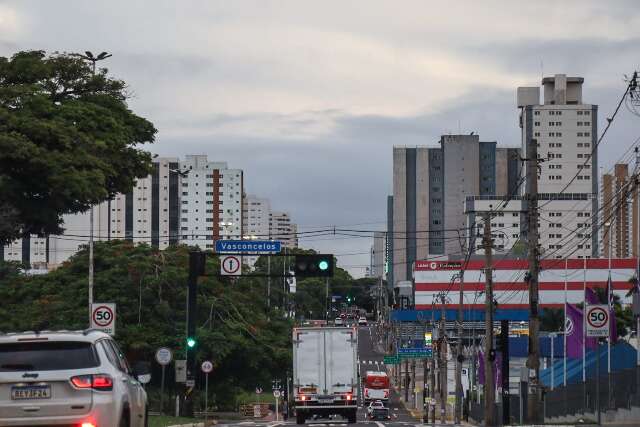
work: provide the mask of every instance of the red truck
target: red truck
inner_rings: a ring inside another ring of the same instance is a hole
[[[389,378],[386,372],[376,371],[367,371],[364,378],[363,393],[364,401],[367,402],[378,400],[385,402],[389,400],[389,383],[390,385]]]

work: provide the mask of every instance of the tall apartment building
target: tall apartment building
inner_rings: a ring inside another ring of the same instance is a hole
[[[116,195],[113,200],[106,201],[94,207],[94,220],[93,231],[95,241],[104,241],[112,239],[123,239],[145,244],[162,249],[179,241],[179,187],[178,160],[173,158],[158,158],[153,161],[152,175],[138,180],[130,193]],[[90,231],[90,214],[87,212],[63,216],[65,233],[60,236],[36,237],[26,238],[6,246],[0,254],[2,260],[19,261],[37,268],[54,268],[76,253],[80,247],[87,244]]]
[[[267,240],[270,234],[270,215],[271,211],[269,198],[262,198],[252,195],[246,195],[243,201],[243,239],[252,240],[252,239]],[[242,260],[249,265],[253,266],[257,260],[258,256],[245,256]]]
[[[558,75],[542,78],[543,100],[540,104],[540,87],[519,87],[517,93],[517,103],[520,110],[520,126],[522,130],[522,152],[526,153],[528,145],[537,142],[539,157],[546,160],[540,164],[538,183],[540,224],[539,231],[542,256],[546,258],[563,258],[568,256],[580,258],[598,256],[597,214],[598,210],[598,155],[596,147],[597,135],[597,105],[583,103],[582,92],[583,78]],[[523,185],[522,194],[527,194],[528,188]],[[529,162],[525,162],[524,174]]]
[[[583,78],[559,74],[542,80],[543,100],[540,104],[540,87],[521,87],[517,89],[517,105],[521,112],[519,121],[522,141],[521,150],[525,158],[529,144],[536,143],[540,160],[538,171],[538,201],[540,249],[542,258],[561,259],[566,257],[577,258],[598,257],[597,214],[598,210],[597,139],[597,106],[583,103],[582,96]],[[520,257],[526,249],[527,235],[526,196],[530,190],[522,179],[518,196],[509,198],[476,196],[466,198],[467,227],[476,226],[471,238],[478,254],[485,253],[478,246],[482,238],[483,226],[482,213],[494,212],[491,222],[495,253]],[[522,177],[526,177],[528,162],[524,162]]]
[[[618,258],[636,257],[638,252],[638,191],[631,191],[631,178],[628,164],[615,164],[613,174],[604,174],[602,178],[602,221],[606,224],[601,228],[602,244],[602,255],[608,258],[611,252],[611,257]]]
[[[272,211],[270,214],[269,237],[273,240],[278,240],[282,242],[283,247],[292,248],[298,248],[297,225],[292,222],[288,213],[284,212]]]
[[[184,161],[179,164],[182,173],[180,199],[180,243],[197,246],[203,249],[214,249],[216,240],[225,239],[241,239],[243,230],[242,212],[244,192],[243,171],[239,169],[229,169],[226,162],[209,162],[206,155],[187,155]]]
[[[370,258],[369,277],[375,277],[377,278],[385,276],[386,237],[384,232],[374,232],[373,239],[373,244],[370,250]]]
[[[435,255],[458,255],[466,251],[466,234],[465,198],[472,195],[507,195],[516,191],[520,174],[519,148],[498,148],[495,141],[480,141],[479,135],[443,135],[436,147],[393,147],[393,208],[388,210],[388,215],[392,216],[392,251],[393,283],[411,279],[413,262]]]

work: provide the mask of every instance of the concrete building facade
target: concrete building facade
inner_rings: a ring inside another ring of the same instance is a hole
[[[270,239],[274,240],[278,240],[282,242],[282,246],[288,248],[298,248],[297,225],[292,222],[289,214],[285,212],[273,211],[270,214],[270,220],[269,231]]]
[[[241,239],[243,230],[243,217],[242,213],[244,192],[243,170],[237,169],[229,169],[226,162],[209,162],[206,155],[187,155],[184,161],[180,163],[180,168],[183,175],[181,180],[180,243],[191,245],[210,250],[214,249],[216,240],[225,239]]]
[[[384,278],[385,274],[386,245],[386,232],[374,232],[373,239],[373,244],[370,250],[370,256],[369,277]]]
[[[393,283],[411,279],[413,262],[432,256],[443,256],[458,255],[466,251],[467,218],[465,214],[465,200],[468,195],[506,195],[516,190],[519,175],[519,148],[498,148],[495,141],[480,141],[479,135],[443,135],[437,147],[393,147],[393,195],[388,207],[389,238],[392,246],[389,271],[393,278]]]
[[[520,110],[520,125],[522,132],[522,152],[526,153],[527,145],[537,143],[539,157],[546,160],[540,164],[538,183],[540,218],[539,232],[542,256],[546,258],[582,257],[597,257],[599,253],[599,242],[597,230],[598,197],[597,112],[597,105],[583,103],[582,92],[583,78],[559,74],[542,79],[543,100],[540,104],[540,87],[518,87],[517,105]],[[529,190],[523,185],[522,194],[526,194]],[[526,177],[527,161],[523,169]]]
[[[614,258],[636,257],[638,250],[638,191],[632,191],[631,181],[632,177],[629,173],[629,164],[614,164],[613,174],[602,175],[601,202],[604,225],[601,229],[602,255],[608,258],[610,254]]]

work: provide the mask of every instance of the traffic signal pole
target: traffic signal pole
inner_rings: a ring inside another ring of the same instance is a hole
[[[197,340],[196,333],[197,309],[197,285],[198,277],[204,274],[204,270],[206,258],[206,254],[200,251],[191,251],[189,254],[189,270],[188,281],[187,304],[187,335],[185,341],[187,379],[186,383],[185,392],[184,412],[185,416],[193,416],[193,392],[195,385]]]

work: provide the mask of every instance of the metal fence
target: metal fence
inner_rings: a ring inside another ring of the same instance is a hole
[[[565,387],[559,387],[553,390],[548,390],[545,395],[545,412],[547,417],[572,416],[580,416],[586,413],[595,413],[599,405],[600,412],[619,409],[629,409],[633,406],[640,407],[640,367],[613,372],[609,375],[605,373],[598,378],[590,378],[584,383],[570,384]]]

